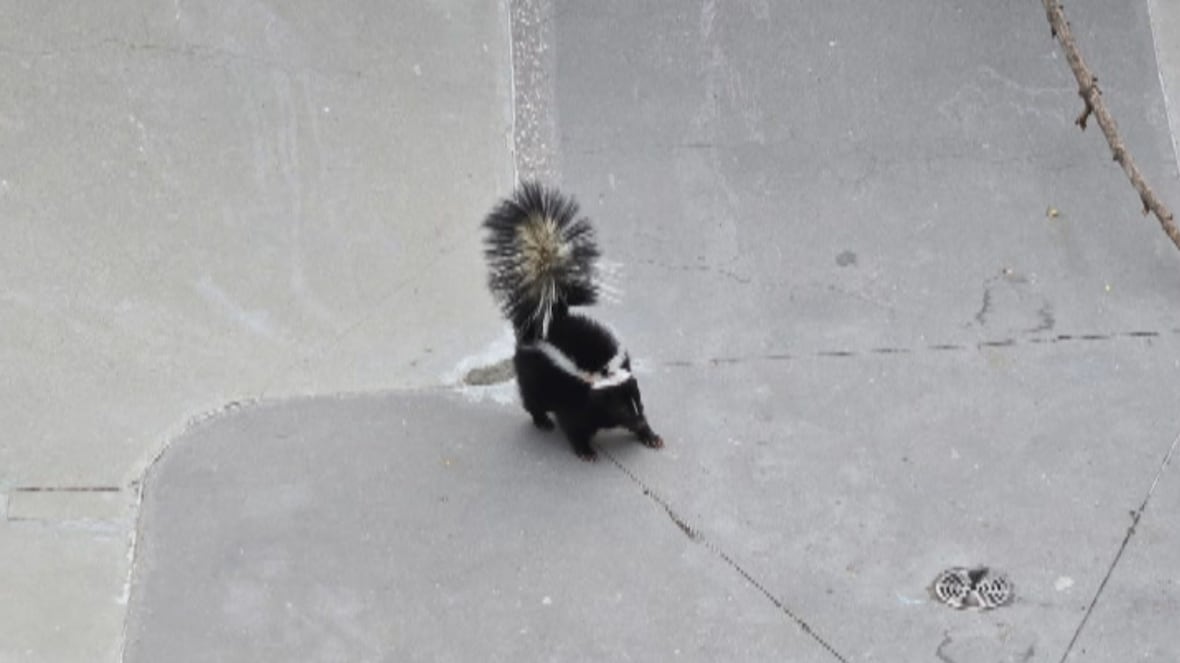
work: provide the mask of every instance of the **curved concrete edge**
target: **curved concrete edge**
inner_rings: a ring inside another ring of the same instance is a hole
[[[1180,4],[1169,0],[1146,0],[1150,16],[1158,69],[1171,133],[1173,150],[1176,162],[1180,169]],[[1175,174],[1180,178],[1180,171]]]
[[[108,18],[85,11],[22,15],[0,29],[11,102],[0,114],[8,148],[0,161],[0,214],[29,240],[0,247],[0,349],[0,371],[19,378],[0,383],[0,418],[10,425],[11,442],[0,448],[0,486],[74,486],[127,484],[187,413],[206,411],[227,400],[434,384],[468,349],[486,342],[499,320],[485,290],[477,221],[513,181],[509,30],[506,2],[499,0],[372,13],[347,4],[325,8],[302,2],[275,8],[231,1],[220,6],[124,7]],[[114,25],[140,25],[143,30],[126,35]]]
[[[227,661],[259,661],[261,648],[301,647],[302,660],[377,660],[390,655],[468,661],[479,645],[514,654],[502,660],[534,660],[551,650],[653,660],[679,644],[683,660],[827,660],[821,640],[844,652],[885,648],[900,654],[918,631],[956,660],[984,660],[975,650],[1020,652],[1060,648],[1120,533],[1127,502],[1141,498],[1143,470],[1159,471],[1156,442],[1174,423],[1158,416],[1174,399],[1159,388],[1117,423],[1092,406],[1089,379],[1064,389],[1080,365],[1120,366],[1102,391],[1124,404],[1144,386],[1173,378],[1178,336],[1118,345],[1003,347],[968,359],[934,352],[917,358],[801,359],[792,367],[756,362],[719,367],[662,367],[646,385],[670,447],[655,453],[618,434],[599,441],[619,461],[589,465],[573,458],[560,434],[535,432],[523,411],[443,389],[253,403],[207,418],[171,445],[145,478],[126,661],[183,661],[195,651]],[[940,561],[1000,563],[1018,579],[1018,605],[977,619],[934,605],[921,593]],[[724,441],[714,431],[718,421],[752,406],[745,384],[768,384],[791,411],[730,420]],[[983,490],[930,501],[974,480],[1009,476],[1010,507]],[[842,433],[846,419],[810,420],[835,411],[833,397],[869,419]],[[1170,533],[1167,501],[1152,507],[1151,526]],[[1141,567],[1167,547],[1151,540],[1136,556]],[[716,643],[678,636],[705,633],[720,623],[728,625]],[[1047,402],[1053,411],[1076,413],[1063,425],[1043,421]],[[822,371],[839,395],[799,378]],[[1105,472],[1093,481],[1077,481],[1100,458]],[[953,383],[956,394],[933,398],[933,385]],[[863,608],[854,626],[842,618],[850,603]],[[649,610],[661,619],[647,632],[639,628]],[[693,401],[720,384],[721,400]],[[945,527],[950,521],[980,524],[958,533]],[[617,633],[610,646],[584,636]],[[883,439],[865,447],[875,428]]]
[[[132,2],[97,13],[83,3],[62,3],[50,11],[13,11],[0,28],[0,85],[9,93],[0,111],[0,212],[18,241],[0,245],[0,374],[0,415],[7,436],[0,450],[0,580],[8,599],[0,609],[0,660],[111,661],[120,645],[144,476],[169,445],[202,422],[219,419],[230,403],[441,384],[465,354],[497,338],[499,321],[483,287],[477,219],[513,183],[509,27],[507,0],[422,5],[396,12],[373,11],[355,4],[215,2],[152,6]],[[436,270],[435,291],[421,285]]]
[[[504,406],[518,401],[514,379],[487,385],[467,385],[464,378],[472,372],[510,358],[514,345],[514,338],[510,328],[506,328],[482,350],[463,358],[441,376],[439,384],[390,388],[386,389],[341,391],[327,394],[298,394],[270,397],[245,397],[229,401],[189,417],[173,431],[169,432],[153,455],[142,466],[128,487],[131,493],[134,522],[127,536],[127,565],[120,604],[127,605],[131,594],[133,580],[137,572],[139,544],[143,536],[143,505],[145,492],[155,469],[167,456],[175,445],[190,437],[200,435],[219,426],[232,417],[247,415],[260,408],[298,407],[323,401],[333,402],[393,398],[412,398],[424,395],[438,395],[444,397],[460,397],[470,403],[492,402]],[[129,621],[123,618],[121,635],[118,642],[118,661],[124,660]]]
[[[1180,135],[1180,124],[1178,124],[1178,111],[1180,104],[1176,104],[1177,96],[1177,91],[1180,87],[1177,81],[1180,69],[1177,65],[1178,56],[1175,42],[1178,31],[1174,29],[1165,30],[1163,26],[1177,26],[1175,15],[1180,9],[1174,5],[1160,0],[1148,0],[1148,5],[1151,9],[1152,23],[1155,39],[1156,52],[1159,62],[1161,83],[1168,101],[1167,105],[1173,145],[1174,150],[1179,148],[1177,142]],[[164,425],[164,435],[154,435],[152,445],[160,445],[155,449],[160,452],[153,456],[147,455],[140,469],[132,471],[129,475],[132,487],[138,491],[143,477],[146,473],[147,469],[153,458],[159,458],[165,448],[166,443],[160,440],[174,440],[183,434],[188,428],[190,421],[202,418],[198,415],[194,417],[174,417],[168,421],[176,421],[183,420],[184,424],[176,424],[174,429]],[[77,523],[82,521],[70,520],[83,511],[109,513],[117,514],[99,522],[116,522],[124,510],[122,506],[112,506],[104,504],[101,499],[96,502],[84,506],[81,511],[76,506],[68,506],[61,516],[54,516],[56,523],[65,523],[56,529],[61,530],[76,527],[71,523]],[[222,392],[217,389],[213,389],[206,393],[214,394],[204,406],[190,402],[175,412],[190,411],[198,411],[212,413],[215,418],[220,408],[215,405],[231,399],[217,397]],[[11,202],[14,188],[19,182],[7,178],[0,181],[0,206],[6,200]],[[66,539],[53,538],[59,535],[54,533],[51,537],[60,544],[56,550],[60,550],[68,547],[80,549],[93,542],[93,538],[88,534],[82,536],[83,542],[60,543]],[[51,573],[56,573],[55,569],[61,569],[60,565],[49,565],[54,568],[49,571],[39,571],[35,568],[27,566],[21,567],[20,562],[14,562],[14,566],[20,567],[17,571],[26,576],[41,573],[41,577],[49,577]],[[463,389],[475,398],[485,396],[498,392],[493,389]],[[76,606],[84,604],[74,596],[63,598],[59,601],[54,602],[53,605],[59,607],[72,604]],[[86,614],[85,619],[93,619],[96,614],[101,618],[93,621],[104,623],[110,620],[105,620],[96,611]],[[45,452],[51,455],[50,460],[65,454],[48,448]],[[33,555],[28,558],[34,561],[38,559],[50,559],[53,555]],[[71,324],[88,324],[94,321],[87,319],[71,321],[65,321]],[[107,558],[107,553],[93,552],[87,552],[88,556]],[[134,501],[137,509],[143,496],[136,491]],[[113,554],[116,558],[124,555],[124,549],[120,546],[115,546],[119,549]],[[5,516],[12,515],[8,512],[15,512],[6,504],[4,508]],[[9,402],[23,407],[28,403],[18,400]],[[215,300],[216,291],[206,289],[206,295],[212,295]],[[74,34],[69,27],[62,35],[68,36]],[[135,524],[132,528],[132,536],[139,525]],[[102,636],[92,638],[91,642],[97,642]],[[12,588],[17,586],[8,582],[5,586]],[[301,373],[301,377],[306,380],[308,373]],[[0,540],[5,536],[5,532],[0,531]],[[81,529],[73,529],[74,534],[80,533]],[[18,26],[22,31],[30,26]],[[22,300],[15,303],[23,305],[26,301]],[[6,117],[0,119],[5,121],[12,118]],[[12,301],[5,300],[1,303],[12,303]],[[105,573],[108,568],[104,567],[101,572]],[[224,67],[227,61],[220,61]],[[432,376],[428,371],[422,374]],[[208,62],[210,54],[205,54]],[[26,550],[32,550],[30,546],[26,546]],[[15,560],[15,556],[5,558]],[[77,450],[72,446],[69,451]],[[46,596],[38,592],[37,596]],[[89,652],[98,651],[89,648]],[[27,30],[32,35],[35,31]],[[30,590],[31,597],[34,590]],[[0,486],[6,489],[9,486]],[[98,564],[95,560],[89,561]],[[504,3],[497,5],[502,7]]]
[[[297,407],[301,404],[323,400],[340,400],[366,398],[373,396],[438,392],[458,389],[459,385],[449,383],[443,386],[391,389],[379,393],[367,392],[340,392],[332,394],[309,394],[270,398],[254,397],[228,401],[221,406],[189,417],[175,432],[167,435],[154,454],[143,466],[137,477],[128,485],[132,495],[132,510],[134,514],[134,523],[128,534],[126,556],[127,564],[120,604],[127,605],[130,600],[133,581],[137,572],[139,544],[143,537],[143,505],[146,491],[156,468],[177,444],[182,444],[185,439],[202,434],[206,430],[214,430],[228,419],[240,415],[245,415],[258,408],[289,406]],[[118,643],[118,661],[124,661],[127,639],[128,620],[124,614],[121,633]]]
[[[699,661],[702,652],[727,652],[729,660],[766,660],[790,653],[793,660],[826,660],[815,637],[787,621],[768,598],[664,504],[625,467],[674,460],[620,435],[599,441],[619,461],[588,464],[575,458],[559,434],[535,432],[524,413],[494,404],[473,404],[457,393],[434,391],[252,405],[211,420],[173,443],[145,479],[140,542],[126,632],[126,661],[253,660],[276,657],[309,661],[426,658],[433,660],[539,660],[547,657],[660,660],[679,655]]]

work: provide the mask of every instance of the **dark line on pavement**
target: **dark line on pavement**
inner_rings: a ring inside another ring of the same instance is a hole
[[[978,343],[978,347],[1010,347],[1016,345],[1016,339],[1012,338],[992,341],[982,341]]]
[[[122,488],[115,486],[23,486],[12,489],[15,492],[37,493],[42,492],[84,493],[105,492],[120,492]]]
[[[1139,523],[1166,467],[1170,463],[1180,441],[1180,434],[1176,435],[1161,463],[1146,495],[1136,511],[1131,512],[1132,521],[1118,550],[1070,641],[1060,661],[1065,663],[1072,651],[1106,586],[1134,534]]]
[[[727,564],[775,606],[781,612],[841,663],[848,663],[847,659],[838,653],[831,645],[812,629],[810,625],[797,615],[723,550],[704,536],[699,529],[693,527],[673,509],[670,503],[651,489],[628,468],[607,451],[600,449],[598,451],[609,460],[642,491],[644,495],[661,507],[677,527],[691,540],[701,544],[712,553]]]
[[[979,351],[985,348],[996,349],[1024,346],[1066,343],[1124,340],[1148,340],[1159,337],[1165,332],[1141,331],[1071,334],[1060,334],[1048,336],[1016,337],[982,340],[970,345],[951,343],[928,344],[917,348],[897,347],[873,347],[866,350],[848,349],[828,349],[799,354],[780,352],[758,355],[713,357],[697,360],[674,359],[662,362],[662,366],[688,368],[704,365],[727,365],[758,361],[775,361],[814,358],[848,358],[871,355],[899,355],[912,354],[921,350],[939,352]],[[1175,329],[1175,333],[1180,334],[1180,329]]]

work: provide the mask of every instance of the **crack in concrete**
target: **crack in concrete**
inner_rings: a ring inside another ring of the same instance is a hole
[[[938,659],[944,663],[957,663],[947,655],[943,650],[953,642],[949,632],[944,632],[944,638],[940,644],[936,647],[935,654]]]
[[[1053,307],[1051,303],[1045,302],[1037,312],[1040,323],[1036,326],[1025,331],[1031,334],[1049,332],[1056,326],[1056,320]]]
[[[143,53],[168,57],[178,57],[222,67],[232,63],[242,63],[292,75],[309,72],[330,78],[362,79],[366,77],[368,64],[361,68],[341,68],[329,69],[305,65],[293,66],[278,59],[264,57],[208,45],[192,43],[166,43],[153,41],[146,36],[142,41],[108,37],[80,44],[55,48],[31,49],[19,49],[0,46],[0,53],[11,54],[37,58],[47,58],[82,55],[104,48],[118,48],[133,53]]]
[[[974,320],[981,326],[985,325],[987,317],[989,314],[992,307],[992,299],[991,286],[986,286],[983,292],[981,306],[979,310],[974,316]]]
[[[924,352],[959,352],[971,350],[1014,348],[1023,345],[1048,345],[1083,341],[1148,340],[1162,337],[1166,334],[1180,336],[1180,328],[1164,331],[1137,331],[1104,333],[1062,334],[1024,338],[1013,337],[1001,339],[978,341],[972,344],[950,343],[934,343],[915,347],[885,346],[873,347],[866,350],[846,349],[819,350],[808,353],[773,352],[755,355],[735,355],[708,357],[700,360],[670,359],[657,362],[660,366],[678,368],[743,364],[758,361],[780,361],[811,358],[853,358],[872,355],[906,355]],[[495,363],[472,368],[463,379],[464,384],[479,386],[502,383],[513,379],[514,375],[509,358]]]
[[[13,488],[13,492],[33,492],[37,493],[44,492],[87,493],[102,492],[119,492],[123,489],[117,486],[22,486]]]
[[[641,479],[606,450],[599,448],[598,452],[604,456],[638,487],[642,490],[643,495],[662,508],[679,530],[691,540],[702,545],[736,572],[806,634],[841,663],[848,663],[847,659],[838,652],[804,620],[796,614],[771,592],[749,572],[716,544],[706,538],[700,530],[690,525],[683,517],[679,515],[668,501],[654,491]]]
[[[1021,338],[1016,337],[982,340],[970,344],[952,343],[936,343],[913,347],[893,346],[873,347],[865,350],[851,349],[827,349],[795,354],[780,352],[752,355],[734,355],[710,357],[698,360],[671,359],[660,362],[661,366],[686,368],[710,365],[737,364],[759,361],[775,361],[810,358],[851,358],[873,355],[906,355],[930,351],[937,352],[959,352],[973,350],[1014,348],[1020,346],[1086,342],[1107,342],[1119,340],[1149,340],[1159,338],[1169,333],[1180,337],[1180,328],[1167,331],[1138,331],[1099,333],[1065,334]]]
[[[978,310],[973,317],[976,325],[983,327],[988,325],[990,318],[997,308],[994,295],[995,288],[1001,285],[1007,284],[1011,286],[1027,286],[1030,282],[1030,278],[1016,272],[1010,268],[1005,268],[997,274],[986,279],[982,285],[983,290],[981,304]],[[1045,333],[1052,331],[1056,323],[1053,304],[1045,299],[1036,311],[1037,323],[1023,331],[1029,334]],[[1026,294],[1032,294],[1022,289],[1011,291],[1021,298]]]
[[[1071,654],[1095,607],[1114,572],[1131,540],[1153,494],[1157,487],[1165,469],[1170,463],[1180,442],[1180,434],[1177,434],[1164,457],[1143,500],[1137,509],[1131,512],[1131,522],[1118,549],[1101,582],[1066,648],[1060,660],[1061,663],[1065,663]]]
[[[745,285],[752,282],[752,277],[737,272],[720,266],[709,264],[673,264],[651,259],[641,259],[637,262],[648,264],[658,268],[670,271],[695,272],[707,273],[719,275],[738,284]]]

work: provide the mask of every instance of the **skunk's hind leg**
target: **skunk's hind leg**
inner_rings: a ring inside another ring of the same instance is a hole
[[[541,430],[552,430],[556,427],[547,414],[546,402],[536,373],[537,367],[534,365],[522,360],[521,353],[518,349],[514,362],[522,405],[532,418],[534,425]]]
[[[597,461],[597,454],[589,442],[596,431],[595,427],[589,422],[584,414],[565,411],[560,411],[556,413],[558,424],[571,444],[574,452],[579,458],[585,461]]]
[[[549,431],[555,429],[555,425],[546,412],[529,410],[526,406],[526,409],[532,417],[533,424],[539,429]]]
[[[530,397],[526,390],[521,389],[522,401],[524,408],[532,418],[534,425],[539,429],[548,431],[554,429],[555,425],[548,415],[545,409],[537,403],[537,399]]]

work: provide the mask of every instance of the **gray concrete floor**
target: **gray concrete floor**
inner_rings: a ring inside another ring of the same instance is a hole
[[[1097,131],[1072,127],[1081,101],[1037,3],[586,3],[519,0],[375,9],[356,3],[67,4],[0,11],[0,213],[11,233],[0,249],[0,482],[0,661],[738,660],[1180,660],[1176,466],[1162,464],[1178,435],[1180,257],[1139,205]],[[559,181],[594,219],[624,295],[595,313],[619,329],[635,356],[652,420],[669,445],[658,453],[607,435],[598,465],[579,463],[558,437],[532,431],[510,384],[461,386],[462,375],[507,357],[511,344],[484,288],[476,222],[519,174]],[[1180,207],[1180,8],[1175,3],[1078,1],[1066,9],[1135,158],[1164,199]],[[957,612],[932,602],[925,588],[942,568],[994,564],[1017,583],[1016,603],[990,612]]]

